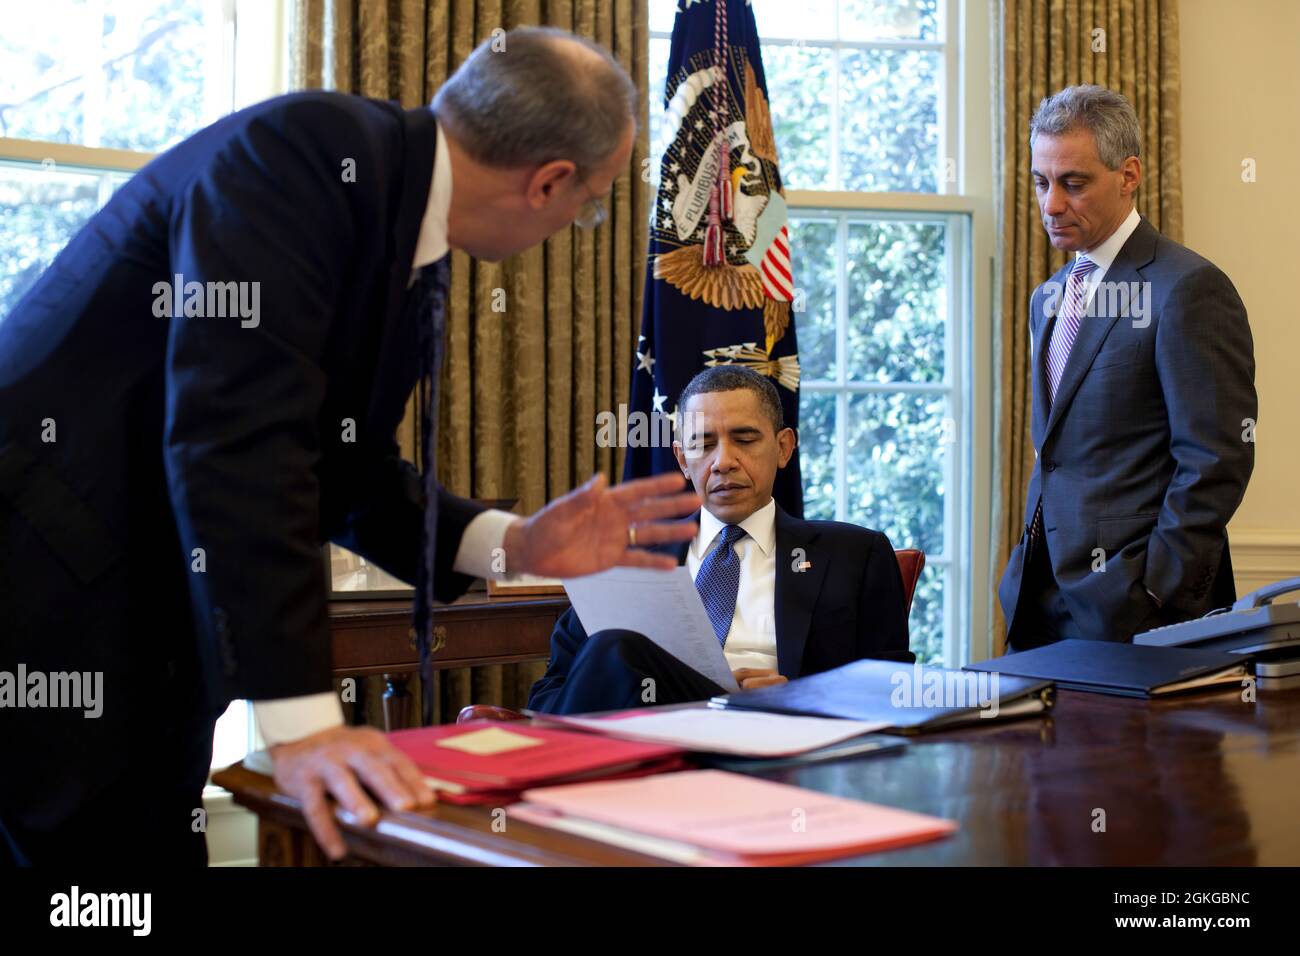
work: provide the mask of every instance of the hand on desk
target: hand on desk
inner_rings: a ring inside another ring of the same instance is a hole
[[[529,517],[517,520],[508,527],[503,544],[508,571],[562,578],[587,575],[618,566],[651,567],[670,571],[678,565],[675,557],[647,552],[643,546],[690,540],[697,532],[697,524],[661,520],[689,515],[700,508],[700,500],[693,491],[680,493],[686,481],[676,473],[629,481],[610,489],[604,474],[598,475],[576,490],[556,500]]]
[[[781,676],[775,669],[751,668],[738,668],[733,670],[733,675],[742,690],[756,689],[784,683],[788,681],[787,677]]]
[[[375,825],[380,814],[365,789],[377,795],[389,810],[425,809],[434,805],[434,795],[416,766],[375,728],[335,726],[298,740],[270,747],[276,784],[281,790],[300,801],[304,815],[317,842],[333,860],[345,856],[346,847],[333,816],[329,795],[367,827]]]

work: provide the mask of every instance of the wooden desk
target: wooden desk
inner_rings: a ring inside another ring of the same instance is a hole
[[[992,724],[921,737],[901,752],[762,774],[769,779],[958,820],[961,829],[947,840],[843,861],[854,864],[995,865],[1300,865],[1300,835],[1296,807],[1300,791],[1300,690],[1261,695],[1256,704],[1242,703],[1237,689],[1161,701],[1146,701],[1061,691],[1054,716]],[[509,820],[505,832],[493,832],[491,810],[443,805],[426,814],[386,813],[376,830],[348,829],[352,863],[495,865],[654,865],[661,861]],[[260,817],[259,844],[262,865],[311,865],[324,863],[293,801],[276,792],[270,780],[237,764],[213,777]],[[1097,833],[1098,810],[1104,811],[1105,831]]]
[[[442,669],[546,660],[549,655],[549,640],[555,621],[570,606],[566,595],[535,597],[490,596],[485,592],[470,592],[451,604],[434,607],[434,668]],[[413,725],[408,680],[418,669],[419,657],[411,631],[411,600],[334,601],[330,609],[334,677],[382,675],[387,683],[383,704],[386,729],[395,730]]]

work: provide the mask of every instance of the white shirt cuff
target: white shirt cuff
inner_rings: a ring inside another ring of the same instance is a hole
[[[274,700],[253,702],[254,711],[259,730],[267,748],[300,739],[343,723],[341,707],[335,693],[324,692],[319,694]],[[507,527],[519,517],[501,510],[487,510],[471,520],[464,531],[453,566],[456,572],[471,576],[501,580],[510,576],[502,548]]]
[[[503,548],[505,533],[510,524],[519,519],[517,515],[499,510],[488,510],[479,514],[469,522],[463,533],[452,568],[458,573],[478,578],[504,580],[517,572],[509,567]]]
[[[343,723],[343,717],[339,700],[333,692],[323,692],[318,694],[273,700],[252,702],[259,730],[267,748],[280,744],[298,740]]]

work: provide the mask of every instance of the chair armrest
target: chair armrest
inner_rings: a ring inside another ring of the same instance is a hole
[[[463,708],[459,713],[456,719],[457,724],[465,723],[474,720],[518,721],[527,720],[526,716],[514,710],[494,705],[470,705]]]

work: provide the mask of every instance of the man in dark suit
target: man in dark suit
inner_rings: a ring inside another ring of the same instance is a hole
[[[771,493],[777,471],[789,461],[797,440],[793,430],[784,425],[779,397],[771,380],[746,368],[723,365],[701,371],[681,392],[675,456],[703,501],[698,535],[667,550],[690,569],[719,642],[742,690],[756,688],[831,669],[864,657],[913,662],[908,646],[907,611],[899,564],[885,534],[835,521],[806,521],[791,517],[776,505]],[[556,623],[547,673],[531,690],[531,709],[562,714],[701,700],[725,692],[719,685],[665,652],[640,633],[611,629],[588,636],[572,609]]]
[[[615,178],[626,170],[635,132],[636,89],[608,52],[559,30],[520,30],[480,47],[438,93],[432,111],[322,92],[278,98],[223,119],[149,163],[80,231],[0,327],[0,689],[20,673],[39,683],[62,673],[102,682],[95,708],[50,707],[48,698],[22,686],[23,708],[8,697],[0,743],[0,859],[32,864],[87,859],[194,863],[205,860],[201,793],[208,773],[214,722],[232,699],[253,699],[281,788],[300,799],[317,838],[332,856],[344,852],[328,796],[366,823],[378,815],[367,789],[390,809],[430,805],[433,795],[414,766],[374,730],[344,727],[332,687],[322,543],[336,540],[419,587],[417,624],[427,628],[427,599],[452,600],[504,553],[508,570],[574,576],[621,564],[672,567],[672,560],[635,546],[683,540],[694,529],[660,521],[699,507],[677,477],[608,488],[602,476],[526,519],[486,510],[437,486],[427,428],[424,478],[398,456],[394,435],[417,377],[435,394],[450,247],[496,261],[572,224],[596,226]]]
[[[1127,641],[1141,631],[1199,616],[1236,598],[1225,527],[1243,497],[1253,465],[1256,409],[1252,339],[1244,306],[1228,278],[1215,265],[1157,232],[1133,207],[1141,176],[1138,120],[1126,98],[1099,86],[1067,88],[1042,102],[1031,126],[1032,171],[1044,226],[1053,245],[1077,256],[1031,297],[1033,439],[1037,457],[1029,485],[1024,532],[998,588],[1012,649],[1021,650],[1066,638]]]

